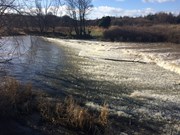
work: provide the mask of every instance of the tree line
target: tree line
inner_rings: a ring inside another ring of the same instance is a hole
[[[93,6],[92,4],[92,0],[64,0],[63,4],[61,0],[21,0],[22,1],[14,0],[0,0],[0,29],[7,33],[8,33],[11,28],[15,26],[18,27],[26,27],[26,29],[32,28],[33,29],[38,29],[39,33],[44,33],[48,31],[51,27],[54,33],[57,26],[58,27],[60,22],[62,18],[67,20],[67,26],[71,28],[75,33],[77,37],[83,37],[87,35],[86,24],[86,17],[91,10]],[[66,4],[66,8],[68,16],[60,17],[58,17],[62,14],[61,7]]]
[[[156,24],[180,24],[180,15],[174,15],[171,13],[166,13],[162,12],[154,14],[150,14],[146,16],[135,17],[130,17],[126,16],[122,17],[113,17],[107,16],[100,19],[88,20],[86,18],[92,9],[93,5],[92,4],[92,0],[65,0],[64,4],[61,0],[20,0],[22,1],[14,0],[0,0],[0,34],[12,35],[17,33],[21,28],[26,33],[34,32],[44,34],[51,31],[53,34],[62,32],[57,29],[63,26],[70,36],[76,36],[76,38],[86,38],[90,36],[91,30],[86,28],[89,26],[96,26],[101,27],[106,29],[111,26],[150,26]],[[62,11],[61,7],[66,5],[67,15],[62,16]],[[12,29],[16,29],[17,32],[13,33]]]

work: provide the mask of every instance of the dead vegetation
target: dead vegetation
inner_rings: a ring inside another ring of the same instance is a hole
[[[167,42],[176,43],[180,43],[180,37],[179,32],[180,28],[179,25],[168,25],[163,24],[165,25],[161,25],[143,26],[113,26],[108,29],[103,33],[103,37],[105,40],[116,41],[134,42]],[[163,31],[166,30],[166,32]]]
[[[12,78],[6,77],[1,81],[0,88],[0,115],[1,117],[12,118],[17,118],[15,117],[20,116],[19,118],[27,117],[27,115],[30,115],[35,112],[38,113],[39,116],[42,123],[48,123],[51,125],[58,126],[62,126],[69,129],[85,134],[104,134],[107,129],[108,125],[108,109],[107,104],[103,106],[100,112],[96,112],[92,111],[87,108],[81,106],[74,100],[72,96],[67,97],[63,100],[56,98],[47,97],[47,95],[39,94],[34,93],[32,90],[32,86],[29,84],[25,85],[21,85],[18,81]]]
[[[32,88],[31,84],[28,84],[24,86],[19,83],[18,81],[8,77],[7,77],[3,79],[0,85],[0,115],[4,117],[15,116],[19,115],[17,114],[25,113],[29,112],[31,110],[32,100]]]
[[[44,120],[54,124],[55,125],[59,125],[63,126],[68,127],[74,130],[79,130],[84,132],[87,134],[104,134],[106,129],[108,126],[108,109],[106,105],[104,105],[99,113],[94,113],[86,108],[79,105],[78,104],[73,98],[72,96],[68,96],[63,102],[57,99],[41,99],[38,104],[38,108],[43,119]]]

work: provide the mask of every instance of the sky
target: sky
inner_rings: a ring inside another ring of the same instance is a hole
[[[180,0],[92,0],[92,3],[94,7],[90,14],[88,18],[94,19],[103,17],[104,16],[118,16],[116,17],[123,16],[132,16],[130,17],[142,16],[147,15],[151,13],[164,12],[170,12],[174,14],[179,14],[180,12]]]
[[[149,14],[152,14],[160,12],[164,12],[168,13],[170,12],[176,15],[179,14],[180,14],[180,0],[92,0],[93,8],[89,14],[88,13],[87,19],[94,19],[101,18],[104,16],[116,16],[114,17],[128,16],[132,17],[145,16]],[[67,10],[67,6],[64,4],[61,6],[60,7],[59,14],[57,15],[61,16],[66,15],[68,14]],[[29,1],[34,1],[32,0],[28,0],[28,4],[32,4],[33,3]],[[65,3],[65,0],[61,0],[62,3]],[[47,0],[45,1],[48,2],[52,0]],[[18,1],[22,1],[24,0],[20,0]]]

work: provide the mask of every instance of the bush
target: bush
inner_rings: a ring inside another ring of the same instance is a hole
[[[128,28],[114,27],[109,28],[111,29],[106,30],[103,34],[104,39],[114,41],[119,41],[136,42],[162,42],[166,41],[166,37],[165,35],[154,32],[150,32],[142,29]]]

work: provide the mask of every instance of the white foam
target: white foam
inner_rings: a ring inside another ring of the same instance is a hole
[[[129,97],[136,98],[143,98],[141,99],[151,98],[164,101],[168,101],[176,103],[180,103],[180,100],[179,95],[168,95],[170,94],[166,95],[161,93],[162,94],[153,93],[149,90],[150,91],[147,90],[145,91],[141,92],[143,91],[135,91],[132,93],[131,93]]]
[[[154,49],[149,47],[151,49],[143,49],[143,47],[140,49],[121,49],[124,47],[132,47],[136,45],[127,43],[122,43],[116,44],[118,43],[102,42],[89,41],[69,40],[64,40],[49,38],[45,38],[48,39],[50,41],[58,43],[65,46],[68,45],[78,50],[79,50],[79,56],[84,57],[86,57],[94,59],[100,59],[111,58],[115,60],[123,59],[128,60],[136,60],[149,63],[154,63],[163,68],[174,72],[180,74],[180,58],[176,58],[172,60],[169,60],[169,56],[173,55],[170,53],[172,52],[162,53],[158,53],[158,50],[161,51],[162,47],[160,48],[156,48],[156,50],[157,51],[153,52]],[[152,51],[151,53],[145,52],[143,51]],[[138,46],[137,43],[136,46]]]
[[[161,67],[163,67],[163,68],[174,72],[180,74],[180,59],[170,60],[168,60],[168,56],[171,54],[169,53],[160,54],[156,53],[144,53],[137,50],[136,51],[128,49],[129,50],[125,50],[124,48],[123,53],[127,54],[132,55],[135,57],[138,57],[144,61],[150,63],[154,63]]]

